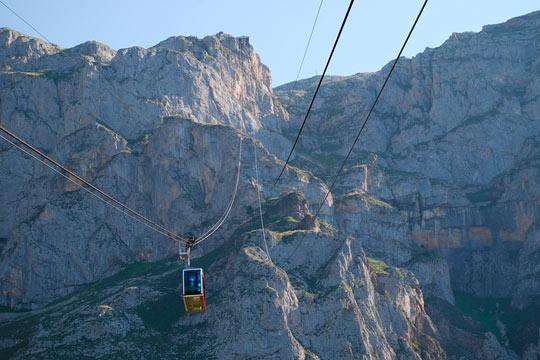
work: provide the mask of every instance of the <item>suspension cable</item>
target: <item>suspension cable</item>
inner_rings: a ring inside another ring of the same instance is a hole
[[[222,226],[229,214],[233,206],[237,193],[240,175],[241,170],[242,148],[242,143],[243,139],[241,135],[240,140],[239,149],[238,168],[236,178],[235,187],[229,203],[224,213],[220,219],[205,233],[198,238],[194,245],[198,245],[211,236]]]
[[[38,30],[27,21],[21,16],[16,12],[5,4],[2,0],[0,0],[0,4],[1,3],[10,11],[27,25],[31,28],[45,40],[50,43],[52,44],[53,43]]]
[[[213,234],[223,224],[231,209],[236,195],[236,190],[238,185],[240,168],[241,152],[242,138],[240,144],[240,155],[237,178],[235,187],[235,191],[228,205],[224,214],[209,230],[198,238],[195,244],[200,243]],[[187,240],[155,223],[125,206],[111,197],[111,200],[126,208],[129,211],[142,218],[150,223],[166,232],[168,237],[174,240],[187,244]],[[14,14],[50,43],[53,43],[38,30],[22,17],[9,7],[1,0],[0,2]],[[134,108],[116,94],[109,89],[107,89],[110,95],[111,95],[121,102],[128,108],[140,115],[143,116],[138,110]],[[49,159],[47,159],[68,173],[84,183],[87,183],[82,179],[81,179],[76,175],[71,173],[60,165]],[[109,198],[109,196],[90,184],[87,185]],[[17,138],[17,140],[26,145],[23,141]],[[71,58],[67,58],[75,65]],[[48,158],[43,154],[39,154],[46,158]],[[79,185],[83,189],[88,190],[80,185]],[[1,130],[5,130],[3,127]],[[103,201],[106,203],[111,204],[110,203]],[[91,114],[94,117],[98,118]]]
[[[77,182],[68,176],[67,176],[52,166],[23,148],[11,141],[7,138],[0,134],[0,138],[1,138],[18,150],[22,152],[40,163],[79,187],[80,188],[96,198],[97,199],[114,208],[123,214],[145,226],[151,230],[156,232],[167,237],[167,238],[171,238],[170,235],[158,229],[147,223],[142,221],[138,218],[122,209],[121,207],[117,206],[113,203],[106,200],[82,185],[82,184]],[[178,241],[180,240],[174,239]]]
[[[320,78],[316,89],[303,121],[289,154],[285,163],[282,168],[280,173],[276,179],[272,188],[273,189],[278,182],[286,168],[301,134],[305,125],[309,115],[312,107],[328,68],[333,55],[346,22],[353,4],[355,0],[351,0],[343,21],[326,64],[323,72]]]
[[[321,0],[315,19],[309,37],[298,71],[294,82],[292,91],[288,97],[288,101],[286,106],[285,109],[288,109],[289,106],[292,98],[291,94],[292,95],[297,89],[297,85],[304,62],[309,48],[310,44],[316,25],[322,5],[324,1],[325,0]]]
[[[213,234],[214,231],[222,222],[227,217],[229,208],[232,207],[232,202],[234,201],[234,197],[235,195],[233,190],[233,195],[229,201],[229,202],[226,207],[224,212],[220,218],[216,221],[213,226],[208,229],[204,234],[200,235],[197,239],[198,241],[202,241],[206,239],[209,235],[211,233]],[[240,155],[239,155],[241,158],[241,142],[240,145]],[[242,138],[241,141],[242,143]],[[235,187],[236,189],[236,184]]]
[[[163,231],[169,234],[168,236],[173,240],[177,240],[181,242],[186,243],[187,239],[182,238],[179,234],[174,233],[159,225],[130,209],[101,191],[90,184],[86,184],[93,188],[111,200],[135,215],[152,224]],[[29,22],[16,12],[5,4],[2,0],[0,0],[0,4],[1,3],[10,11],[26,24],[30,27],[44,39],[52,44],[52,42],[35,27]],[[130,105],[118,95],[109,89],[107,88],[109,94],[118,100],[125,105],[125,106],[139,115],[145,117],[142,113],[135,108]],[[47,159],[65,171],[69,173],[69,171],[61,166],[50,159]],[[66,58],[76,67],[77,65],[73,59],[69,57]],[[86,182],[74,174],[70,174],[84,183]],[[89,113],[94,118],[99,121],[98,117],[94,115]],[[2,130],[11,136],[3,127]],[[22,140],[17,138],[18,141],[24,144]],[[47,157],[40,153],[41,156]]]
[[[185,242],[185,239],[162,226],[147,218],[114,198],[101,190],[84,179],[60,164],[31,145],[6,129],[2,126],[0,126],[0,130],[23,145],[30,150],[45,159],[84,184],[119,206],[133,215],[145,221],[154,227],[160,229],[162,234],[166,234],[167,237],[180,241]],[[79,187],[84,188],[81,184],[78,184]],[[105,202],[110,205],[112,203]]]
[[[48,160],[80,181],[84,183],[127,210],[137,216],[164,231],[165,233],[158,231],[171,239],[187,244],[187,240],[146,218],[108,195],[60,165],[37,150],[32,148],[31,146],[20,139],[16,137],[15,138],[20,142]],[[242,139],[241,137],[238,165],[238,169],[234,193],[223,215],[209,230],[199,237],[193,245],[200,243],[215,233],[224,222],[231,211],[236,195],[239,180],[241,160],[242,150]],[[37,33],[44,39],[50,43],[53,43],[31,24],[0,0],[3,5]],[[142,116],[144,115],[134,108],[113,92],[108,89],[111,95],[117,99],[129,108]],[[77,185],[106,203],[116,208],[115,206],[101,198],[100,198],[78,183],[74,182]],[[5,128],[0,127],[0,130],[13,137],[14,135],[9,133]],[[121,212],[136,220],[136,218],[123,211]],[[48,166],[55,171],[65,177],[65,176],[53,168]],[[73,182],[73,180],[68,178],[69,180]],[[143,223],[150,228],[147,224]],[[43,161],[39,161],[45,164]],[[33,158],[38,159],[33,156]]]
[[[383,92],[393,72],[409,39],[423,12],[428,0],[425,0],[410,30],[396,58],[393,63],[391,68],[368,113],[360,129],[357,134],[355,139],[346,156],[337,174],[333,180],[331,185],[328,189],[324,198],[315,214],[315,218],[317,217],[320,211],[324,205],[327,198],[331,192],[337,180],[341,174],[357,142],[369,119]]]
[[[254,151],[255,164],[256,180],[256,185],[258,202],[262,233],[265,249],[268,257],[270,261],[272,261],[269,252],[265,233],[265,229],[262,211],[261,198],[260,194],[261,192],[262,186],[259,182],[258,159],[257,152],[257,148],[255,142],[253,143]]]

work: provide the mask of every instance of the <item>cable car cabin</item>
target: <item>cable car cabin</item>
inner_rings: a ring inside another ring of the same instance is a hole
[[[203,312],[206,310],[205,291],[205,280],[203,270],[202,268],[189,268],[183,270],[183,299],[186,312]]]

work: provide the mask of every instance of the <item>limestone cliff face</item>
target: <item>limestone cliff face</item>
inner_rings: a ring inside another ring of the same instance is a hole
[[[540,176],[538,164],[540,132],[540,61],[540,13],[536,12],[498,25],[485,26],[480,33],[453,34],[440,48],[429,49],[411,59],[401,59],[333,194],[334,205],[326,209],[327,220],[361,240],[367,254],[413,271],[427,297],[435,297],[454,304],[453,290],[485,297],[511,299],[512,305],[526,312],[538,307],[539,290],[538,253],[540,191],[537,180]],[[342,77],[331,77],[325,80],[294,159],[293,165],[310,169],[322,179],[331,179],[335,174],[389,70],[389,64],[379,72]],[[292,119],[284,125],[291,130],[298,127],[319,78],[312,78],[277,88],[276,92],[283,104],[292,99],[288,110]]]
[[[178,245],[117,213],[64,178],[19,153],[3,140],[0,146],[0,204],[0,270],[1,304],[34,311],[4,315],[1,326],[0,352],[16,358],[101,357],[105,356],[132,357],[134,353],[161,357],[248,358],[266,356],[273,358],[396,358],[419,359],[423,350],[431,359],[444,357],[434,326],[425,311],[422,293],[412,272],[382,265],[374,271],[358,240],[325,224],[301,224],[328,188],[308,171],[287,169],[281,182],[270,191],[281,164],[273,153],[281,154],[290,143],[280,133],[289,116],[274,98],[269,72],[247,42],[222,34],[201,39],[173,37],[149,49],[133,48],[116,51],[92,41],[68,50],[27,37],[9,29],[1,29],[0,123],[141,214],[182,234],[202,234],[220,217],[232,193],[241,145],[241,180],[234,208],[228,220],[215,236],[198,246],[194,260],[207,270],[209,312],[196,317],[184,315],[178,291],[180,264],[158,261],[175,256]],[[270,258],[262,249],[256,192],[254,157],[257,150]],[[155,344],[157,333],[165,347]]]
[[[531,272],[533,250],[537,232],[539,213],[538,162],[540,131],[540,86],[540,35],[537,30],[540,23],[540,13],[536,12],[498,25],[487,26],[479,33],[454,34],[439,48],[429,49],[413,58],[401,60],[381,100],[357,145],[347,169],[337,185],[334,197],[337,201],[332,218],[342,229],[363,239],[370,252],[382,255],[394,264],[414,263],[414,258],[420,252],[430,252],[446,258],[455,288],[483,296],[512,297],[523,276],[519,258],[526,261],[527,272]],[[322,178],[333,176],[389,69],[387,65],[380,72],[343,78],[333,77],[325,81],[294,163],[314,169],[314,173]],[[297,125],[317,79],[300,81],[295,92],[292,83],[276,90],[282,100],[292,98],[290,127]],[[448,292],[440,289],[442,298],[449,299]],[[538,295],[536,288],[528,279],[531,291]]]
[[[193,38],[171,38],[150,49],[134,48],[115,51],[102,44],[91,42],[66,50],[3,28],[0,96],[2,125],[24,138],[58,161],[143,214],[179,232],[203,232],[222,212],[233,189],[240,139],[231,126],[253,134],[262,127],[262,121],[285,115],[273,104],[270,74],[248,43],[242,44],[235,38],[221,34],[200,40]],[[83,283],[91,282],[118,269],[119,265],[133,261],[156,260],[173,251],[174,243],[152,235],[143,227],[124,218],[48,169],[26,158],[2,141],[2,188],[0,217],[2,292],[4,305],[45,303]],[[299,181],[291,187],[303,191],[307,198],[319,196],[324,186],[308,175],[291,172]],[[248,201],[238,200],[244,206],[254,202],[252,178],[244,177],[240,190]],[[261,149],[261,173],[277,171],[277,167],[269,169],[276,159]],[[245,153],[244,169],[253,175],[253,145]]]

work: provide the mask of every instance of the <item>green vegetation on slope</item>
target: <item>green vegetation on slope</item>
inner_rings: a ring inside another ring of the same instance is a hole
[[[460,292],[455,292],[454,294],[456,302],[456,307],[465,314],[481,324],[486,331],[489,331],[496,335],[499,340],[501,339],[502,335],[501,330],[497,325],[497,321],[500,315],[499,308],[505,308],[509,307],[509,299],[487,299],[476,297],[476,296]]]
[[[504,339],[508,339],[511,350],[512,349],[521,355],[530,344],[536,344],[538,340],[538,330],[540,327],[540,299],[525,309],[521,310],[514,308],[510,305],[510,299],[503,299],[481,298],[474,295],[460,292],[455,292],[456,306],[460,311],[474,320],[481,325],[484,330],[492,332],[495,336],[504,343]]]
[[[382,261],[377,260],[372,258],[367,258],[369,266],[371,267],[376,274],[381,275],[389,275],[389,274],[386,270],[388,267],[388,265]]]

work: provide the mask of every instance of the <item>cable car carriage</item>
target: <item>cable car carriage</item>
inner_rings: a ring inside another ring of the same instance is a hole
[[[181,251],[181,247],[179,245],[179,254],[181,259],[185,261],[185,267],[182,272],[183,288],[182,295],[186,312],[202,312],[206,311],[206,294],[204,273],[202,268],[192,268],[190,265],[190,261],[191,249],[195,243],[195,238],[190,236],[187,240],[186,244],[185,251]]]
[[[202,268],[187,268],[183,270],[183,299],[186,312],[202,312],[206,311],[205,286],[205,282],[204,273]]]

